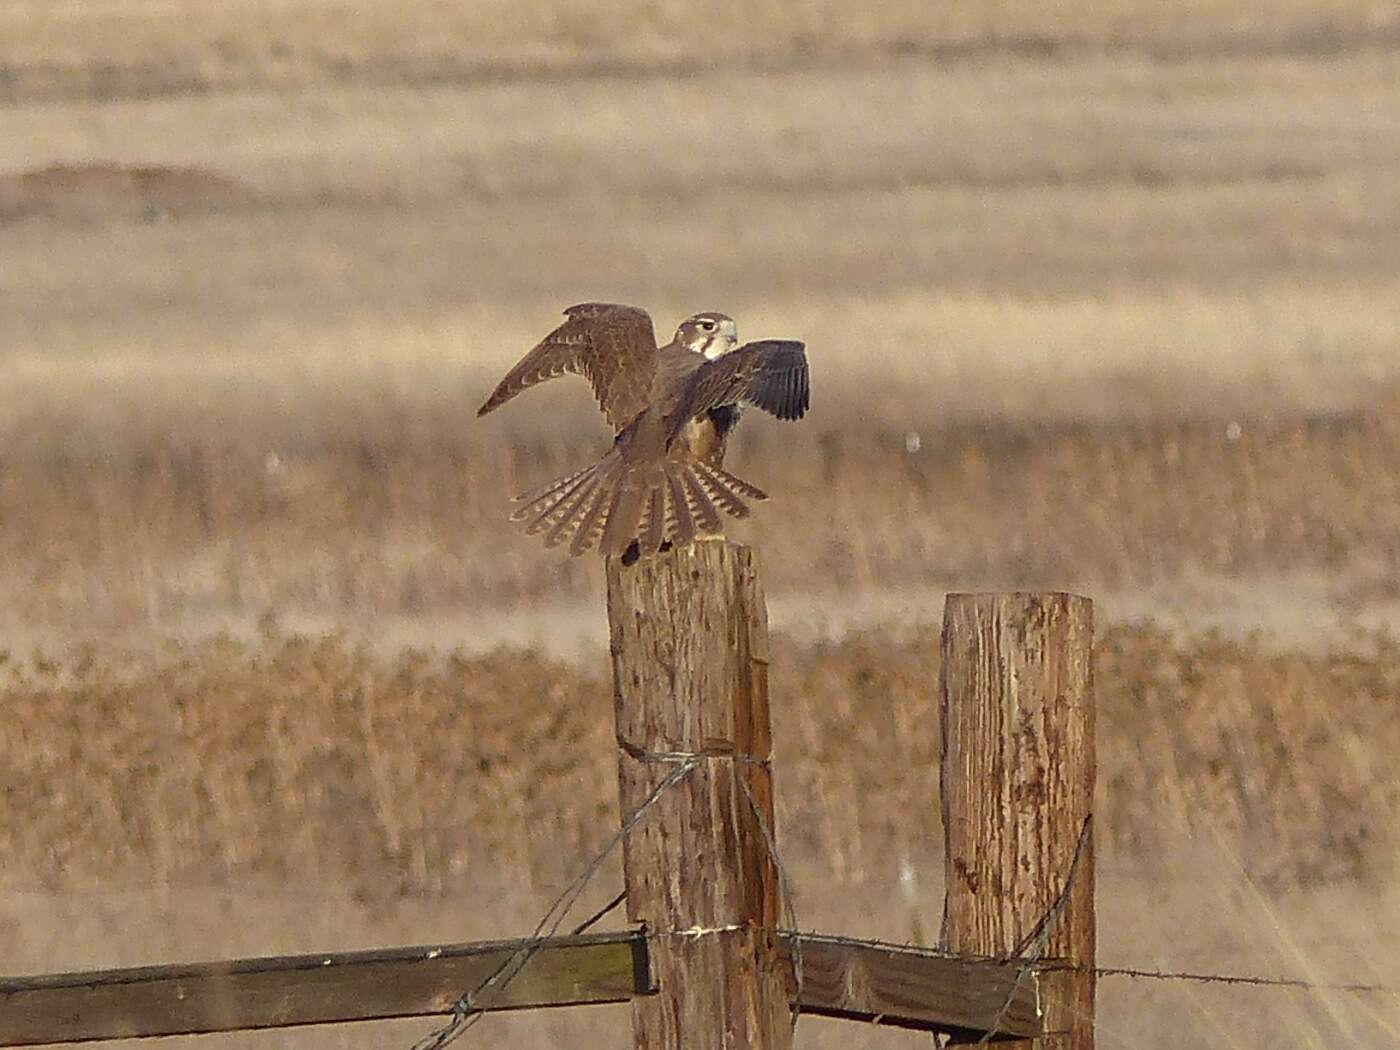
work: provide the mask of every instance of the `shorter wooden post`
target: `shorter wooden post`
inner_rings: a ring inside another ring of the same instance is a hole
[[[640,807],[683,764],[688,771],[656,797],[623,846],[629,917],[645,924],[657,995],[633,1000],[635,1046],[652,1050],[731,1047],[783,1050],[791,1046],[790,973],[777,934],[780,901],[777,869],[767,839],[774,833],[767,678],[768,648],[766,611],[752,551],[724,542],[704,541],[626,567],[614,558],[608,562],[608,600],[620,760],[620,803],[624,816]]]
[[[1093,1050],[1095,934],[1092,812],[1095,776],[1091,601],[1071,594],[952,594],[947,597],[942,638],[942,813],[946,836],[945,947],[954,952],[994,956],[1038,956],[1046,1037],[1014,1044],[1044,1050]]]

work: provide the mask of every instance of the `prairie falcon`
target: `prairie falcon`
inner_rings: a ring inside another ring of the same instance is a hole
[[[669,344],[658,348],[650,316],[643,309],[619,304],[587,303],[567,308],[565,322],[548,335],[507,374],[477,414],[485,415],[532,385],[571,371],[587,378],[615,435],[612,449],[598,462],[522,497],[513,518],[552,547],[568,542],[570,553],[577,556],[597,546],[603,555],[623,555],[625,561],[722,530],[721,511],[739,519],[750,514],[746,500],[766,500],[765,492],[725,471],[722,466],[727,440],[743,406],[756,406],[785,421],[801,418],[810,406],[809,377],[804,343],[790,340],[762,340],[739,346],[735,321],[723,313],[701,312],[682,322]]]

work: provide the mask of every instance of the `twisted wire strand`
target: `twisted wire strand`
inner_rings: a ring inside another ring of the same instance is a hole
[[[606,859],[636,826],[647,812],[666,792],[697,767],[699,759],[677,762],[674,769],[654,787],[646,797],[622,822],[618,830],[603,848],[552,903],[526,942],[483,981],[457,999],[447,1022],[414,1044],[412,1050],[441,1050],[474,1025],[484,1015],[479,1004],[482,994],[493,989],[498,993],[504,990],[538,951],[542,943],[557,932],[567,914]]]

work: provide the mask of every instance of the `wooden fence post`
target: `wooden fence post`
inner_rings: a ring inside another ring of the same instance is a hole
[[[624,843],[624,865],[629,917],[645,924],[658,994],[633,1000],[635,1046],[651,1050],[722,1046],[782,1050],[791,1046],[790,966],[781,956],[775,932],[779,925],[779,878],[766,836],[774,834],[767,676],[768,648],[766,610],[752,550],[723,542],[705,540],[626,567],[610,558],[607,573],[622,813],[631,813],[684,762],[694,766],[659,796]]]
[[[1015,1045],[1058,1050],[1092,1050],[1095,977],[1094,869],[1091,816],[1095,782],[1094,703],[1092,672],[1092,602],[1063,593],[949,594],[946,603],[942,637],[942,813],[945,832],[946,892],[943,937],[949,951],[984,955],[1041,954],[1047,965],[1038,968],[1047,1037]],[[1049,916],[1049,927],[1041,934],[1036,926]]]

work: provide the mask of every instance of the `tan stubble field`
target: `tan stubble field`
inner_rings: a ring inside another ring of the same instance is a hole
[[[1395,654],[1400,345],[1400,63],[1388,27],[1349,7],[1322,18],[1286,4],[1251,21],[1201,4],[1190,32],[1132,5],[1053,18],[1002,5],[929,19],[910,6],[843,32],[814,5],[787,24],[769,16],[725,66],[680,68],[681,12],[660,18],[642,43],[612,46],[595,10],[473,33],[473,46],[434,47],[432,4],[385,25],[310,6],[189,28],[176,5],[93,7],[87,20],[6,7],[7,104],[0,108],[0,586],[8,652],[4,954],[23,970],[518,933],[613,820],[598,567],[544,552],[504,522],[507,496],[592,457],[607,439],[581,384],[540,391],[483,424],[471,412],[497,376],[571,301],[602,296],[646,304],[663,330],[702,307],[733,312],[744,334],[803,337],[813,356],[816,409],[799,427],[748,420],[732,462],[775,496],[738,535],[759,546],[783,646],[774,668],[781,822],[805,924],[930,937],[939,914],[931,634],[946,589],[1072,586],[1100,600],[1105,832],[1101,938],[1106,962],[1395,981]],[[1387,1000],[1104,984],[1104,1043],[1205,1036],[1247,1046],[1390,1045],[1400,1021]],[[501,1039],[618,1038],[607,1012],[500,1024]],[[346,1045],[410,1038],[419,1025],[233,1041]],[[804,1046],[844,1035],[804,1020]],[[869,1034],[869,1045],[912,1045],[910,1036]],[[406,655],[424,644],[469,655]]]

